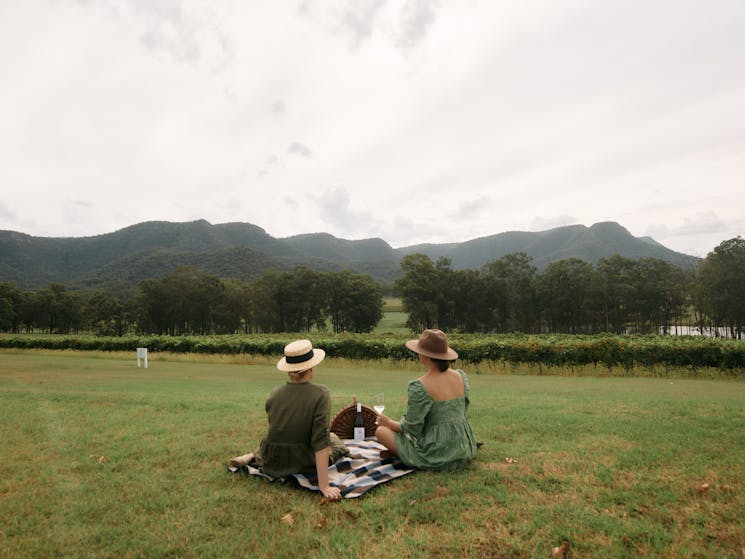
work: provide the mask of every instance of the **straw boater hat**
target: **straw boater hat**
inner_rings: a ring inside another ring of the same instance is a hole
[[[306,339],[291,342],[284,347],[284,356],[277,364],[277,368],[282,371],[291,372],[303,371],[311,368],[319,364],[325,357],[325,352],[323,349],[313,348],[312,343]]]
[[[458,358],[458,354],[448,346],[446,336],[442,331],[435,329],[425,329],[418,340],[410,340],[404,343],[407,348],[417,353],[431,358],[443,360],[452,361]]]

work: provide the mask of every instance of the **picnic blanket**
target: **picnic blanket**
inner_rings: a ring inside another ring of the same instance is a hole
[[[404,464],[396,456],[380,459],[380,451],[386,448],[371,437],[363,441],[355,441],[351,439],[343,439],[350,453],[329,467],[329,479],[330,485],[338,487],[344,498],[357,498],[376,486],[411,473],[417,470]],[[264,473],[259,468],[249,465],[241,468],[229,467],[228,470],[234,473],[242,472],[261,477],[270,481],[294,481],[301,487],[314,491],[319,491],[316,473],[294,474],[285,478],[274,478]]]

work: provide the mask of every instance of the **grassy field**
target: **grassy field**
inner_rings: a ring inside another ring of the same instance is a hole
[[[375,333],[411,333],[406,324],[409,315],[403,311],[403,305],[400,298],[384,297],[383,317],[374,330]]]
[[[474,463],[456,474],[419,472],[380,487],[359,499],[324,505],[317,493],[229,474],[225,468],[228,457],[251,450],[265,430],[264,400],[271,388],[284,380],[271,361],[239,363],[240,359],[151,356],[149,369],[137,369],[134,355],[0,350],[0,557],[464,557],[546,558],[566,538],[573,558],[743,558],[745,554],[745,381],[471,374],[472,402],[470,417],[478,439],[484,443]],[[404,411],[406,382],[418,375],[416,368],[395,369],[385,364],[356,364],[329,360],[320,366],[315,380],[331,389],[333,411],[349,403],[355,393],[365,402],[374,391],[386,391],[387,413],[396,418]],[[288,513],[296,520],[291,527],[280,520]]]

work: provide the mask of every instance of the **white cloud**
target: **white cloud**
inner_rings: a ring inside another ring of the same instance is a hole
[[[726,232],[727,227],[714,212],[699,212],[692,218],[685,218],[683,225],[676,229],[674,234],[679,236],[688,235],[694,235],[712,233],[720,234]]]
[[[376,18],[384,8],[387,0],[359,0],[352,2],[316,1],[307,1],[300,4],[298,11],[302,16],[308,18],[321,27],[331,32],[345,37],[350,49],[357,49],[361,44],[372,36]]]
[[[559,215],[561,216],[549,217],[535,217],[530,223],[529,230],[534,231],[542,231],[565,226],[578,224],[579,220],[575,217],[568,215]]]
[[[332,188],[324,191],[320,194],[311,196],[318,205],[320,219],[335,233],[345,232],[355,238],[366,236],[376,221],[369,210],[356,210],[346,188]]]
[[[682,1],[673,11],[664,0],[536,2],[528,11],[522,5],[475,0],[463,3],[422,0],[368,0],[340,3],[330,0],[257,4],[200,0],[109,0],[77,2],[0,2],[0,186],[0,228],[53,236],[103,233],[148,219],[250,221],[279,236],[326,230],[341,237],[379,236],[394,245],[459,241],[509,230],[539,230],[575,223],[616,220],[636,235],[649,235],[678,251],[705,253],[723,240],[743,233],[745,161],[745,5],[738,0]],[[69,202],[87,200],[89,207]]]
[[[284,116],[287,110],[285,101],[280,100],[272,102],[269,112],[273,115],[277,117]]]
[[[297,155],[308,158],[312,157],[312,152],[309,147],[308,147],[302,143],[294,141],[289,145],[286,152],[292,155]]]
[[[376,18],[381,10],[385,5],[385,0],[358,0],[357,2],[349,3],[341,7],[337,16],[343,28],[350,35],[350,46],[355,49],[364,41],[372,35],[373,27]]]
[[[348,46],[353,51],[363,48],[366,43],[378,37],[405,52],[415,47],[422,42],[436,21],[438,16],[439,0],[359,0],[341,3],[331,0],[327,1],[303,2],[300,7],[299,13],[315,22],[322,27],[345,38]]]
[[[0,220],[8,222],[14,222],[17,218],[15,213],[9,208],[4,203],[0,202]]]
[[[723,241],[742,234],[745,229],[745,219],[737,218],[729,222],[724,220],[716,213],[712,211],[704,211],[688,215],[684,215],[681,220],[670,223],[649,225],[644,233],[674,250],[701,257],[705,257],[712,249]]]
[[[166,0],[129,0],[122,3],[114,4],[116,12],[121,4],[133,17],[127,22],[138,24],[140,28],[140,42],[153,55],[177,62],[192,64],[205,64],[211,71],[220,71],[230,63],[234,56],[232,42],[224,31],[217,15],[207,3]],[[94,3],[89,6],[100,8],[100,4]],[[119,12],[121,17],[126,17],[125,13]]]
[[[401,28],[400,37],[398,43],[401,48],[407,49],[416,46],[424,37],[429,29],[436,21],[436,11],[439,4],[439,0],[407,0],[403,5],[401,9]]]

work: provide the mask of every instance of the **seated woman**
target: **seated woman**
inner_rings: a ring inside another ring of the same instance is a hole
[[[341,496],[339,488],[328,485],[328,466],[347,451],[340,439],[329,432],[329,420],[330,398],[326,386],[311,383],[315,368],[325,357],[324,350],[313,347],[309,340],[297,340],[285,346],[284,357],[276,364],[279,370],[288,372],[288,382],[274,389],[265,403],[269,426],[267,434],[253,453],[231,459],[230,466],[238,467],[254,462],[265,473],[273,477],[280,477],[316,470],[319,487],[324,497],[338,500]]]
[[[382,414],[378,416],[376,434],[378,441],[399,457],[407,465],[421,469],[434,470],[452,470],[468,463],[476,454],[476,442],[466,415],[469,404],[469,384],[464,371],[451,369],[449,364],[459,356],[448,346],[445,334],[439,330],[428,329],[423,332],[418,340],[410,340],[405,343],[407,347],[418,354],[419,360],[426,369],[426,373],[408,384],[408,400],[405,414],[399,423]]]

